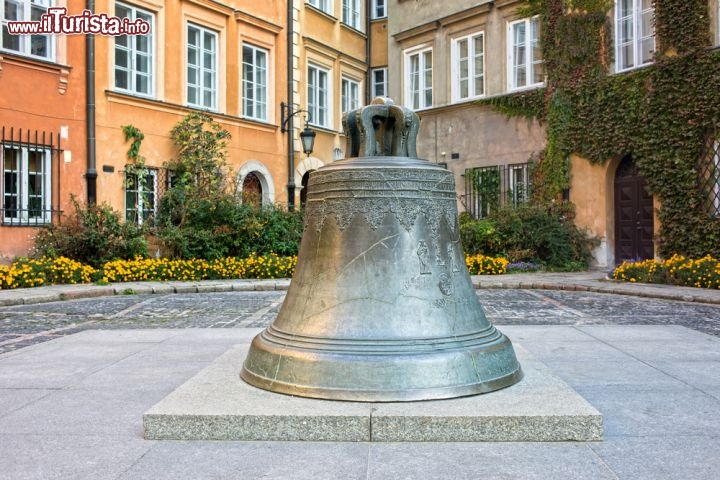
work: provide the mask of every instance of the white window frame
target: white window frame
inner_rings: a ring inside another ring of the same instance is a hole
[[[187,66],[186,95],[187,104],[191,107],[216,111],[218,110],[219,44],[219,36],[218,32],[188,21],[186,30],[187,36],[186,61]],[[191,29],[197,30],[200,44],[195,46],[190,43],[190,33]],[[196,83],[191,83],[190,74],[191,68],[197,70]],[[190,58],[191,50],[195,50],[197,63],[191,65]],[[206,53],[210,53],[211,65],[205,65],[204,58]],[[195,101],[191,101],[190,95],[192,89],[195,93]],[[209,72],[211,81],[206,81],[206,76]],[[208,38],[212,40],[210,45],[205,44]],[[205,99],[207,93],[210,97],[209,102]]]
[[[360,99],[361,83],[348,77],[343,76],[341,80],[341,107],[343,113],[354,110],[360,107]]]
[[[534,81],[537,72],[543,73],[544,64],[541,53],[537,59],[534,54],[540,51],[539,47],[540,37],[540,21],[539,16],[534,16],[507,23],[507,85],[508,91],[514,91],[541,87],[544,83],[544,76],[542,81]],[[524,30],[524,38],[520,39],[516,36],[516,27],[522,26]],[[525,71],[524,81],[520,80],[518,72]]]
[[[451,54],[452,64],[452,97],[454,102],[464,101],[479,98],[485,96],[485,39],[484,32],[480,31],[469,35],[458,38],[452,40]],[[467,43],[466,57],[461,57],[461,43]],[[481,52],[477,53],[475,40],[479,38],[481,42]],[[476,82],[479,77],[481,80],[481,90],[478,92],[476,88]],[[466,82],[467,93],[463,92],[463,81]],[[463,77],[463,63],[466,63],[466,70]],[[480,72],[477,72],[478,58],[480,62]]]
[[[332,8],[333,0],[307,0],[308,4],[325,13],[332,15]]]
[[[145,169],[145,182],[140,182],[139,175],[125,172],[125,218],[126,222],[132,222],[137,225],[142,225],[150,219],[154,222],[157,217],[158,197],[158,188],[157,181],[158,177],[156,169]],[[131,205],[128,201],[128,195],[134,195],[135,203]]]
[[[146,21],[151,25],[149,33],[141,35],[122,35],[114,38],[113,80],[113,85],[115,90],[148,97],[155,97],[155,70],[154,21],[154,13],[122,2],[115,2],[115,15],[119,17],[118,7],[129,10],[131,23],[139,19]],[[127,87],[118,86],[117,74],[122,72],[127,75]],[[118,65],[118,52],[125,52],[127,64],[126,66]],[[147,91],[143,91],[139,86],[141,78],[147,78]],[[147,67],[146,71],[142,69],[141,64],[143,60],[147,62]],[[127,45],[121,45],[120,40],[124,40]]]
[[[243,91],[242,108],[243,116],[251,119],[263,121],[268,121],[268,95],[269,91],[268,82],[269,50],[249,44],[244,44],[242,48],[242,85]],[[251,62],[247,62],[246,52],[251,55]]]
[[[372,0],[371,5],[372,10],[371,17],[373,19],[378,19],[387,17],[387,4],[386,0]]]
[[[388,70],[386,66],[382,68],[371,69],[371,90],[373,98],[378,97],[388,97],[388,85],[387,81],[388,75]],[[383,78],[381,80],[377,77],[381,76]]]
[[[654,12],[651,0],[615,0],[614,30],[615,54],[615,72],[621,72],[639,68],[652,63],[655,49],[655,37],[652,23]],[[620,2],[629,2],[629,11],[623,12],[620,6]],[[646,53],[643,47],[646,43],[652,46]],[[643,2],[647,3],[643,9]],[[649,32],[644,30],[649,28]]]
[[[308,123],[317,126],[325,128],[331,128],[332,124],[332,120],[331,115],[332,111],[331,104],[331,85],[330,81],[331,77],[329,70],[313,64],[308,64],[307,71],[307,107],[309,114]]]
[[[516,207],[527,202],[528,196],[529,177],[528,164],[512,164],[508,166],[509,184],[513,206]]]
[[[717,1],[716,12],[716,45],[720,45],[720,0]]]
[[[419,110],[433,107],[433,68],[432,64],[433,60],[433,51],[432,47],[425,47],[404,52],[404,68],[405,74],[404,105],[413,110]],[[428,63],[428,53],[429,55],[429,66]]]
[[[47,8],[54,5],[56,1],[48,0],[2,0],[0,3],[0,51],[5,51],[40,59],[54,61],[55,59],[55,46],[54,35],[45,34],[39,35],[8,35],[8,38],[17,43],[17,49],[5,44],[4,39],[8,21],[40,21],[42,15],[47,14]],[[46,55],[33,53],[33,47],[38,41],[42,43],[43,39],[46,50]],[[11,14],[6,9],[5,3],[10,3],[17,6],[17,18],[9,18]]]
[[[52,152],[49,148],[20,146],[9,144],[0,144],[2,149],[2,194],[1,198],[3,207],[2,224],[31,225],[38,225],[50,223],[52,219]],[[41,155],[40,163],[40,170],[29,172],[29,162],[30,152]],[[38,212],[37,207],[31,208],[31,202],[33,198],[41,198],[41,205]],[[31,187],[33,183],[41,189],[41,194],[31,192]],[[15,177],[14,192],[8,184],[9,177]],[[14,208],[9,208],[8,198],[15,198]],[[40,175],[39,182],[31,182],[31,176]],[[8,162],[7,155],[11,152],[16,157]],[[15,211],[15,216],[7,215],[11,211]],[[31,217],[31,212],[37,213]]]
[[[362,5],[361,0],[342,0],[342,22],[355,30],[362,31]]]

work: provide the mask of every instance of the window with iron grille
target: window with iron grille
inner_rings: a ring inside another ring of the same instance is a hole
[[[499,165],[467,169],[464,174],[465,182],[465,194],[463,203],[467,212],[475,218],[484,218],[503,207],[509,207],[516,208],[528,202],[531,188],[529,163],[521,164]]]
[[[36,146],[31,147],[8,144],[2,144],[3,164],[2,202],[3,207],[2,224],[30,225],[45,224],[51,222],[52,217],[51,194],[51,149]]]
[[[39,21],[47,12],[48,7],[53,6],[51,0],[5,0],[0,3],[0,19],[2,23],[2,34],[0,38],[0,49],[49,60],[54,60],[53,36],[49,35],[38,34],[24,35],[9,35],[7,23],[14,21]]]
[[[704,155],[700,165],[700,180],[701,190],[707,199],[706,209],[712,217],[720,218],[720,137],[710,137],[706,146],[706,154]]]
[[[154,222],[157,211],[157,203],[156,201],[158,192],[157,171],[154,169],[148,169],[143,172],[133,173],[126,171],[125,178],[125,218],[127,222],[132,222],[138,225],[142,225],[148,222]]]

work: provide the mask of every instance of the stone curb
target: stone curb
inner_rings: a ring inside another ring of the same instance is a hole
[[[104,286],[92,285],[63,285],[7,290],[0,290],[0,306],[12,306],[119,295],[146,294],[199,293],[241,291],[278,291],[287,290],[290,284],[290,279],[248,280],[184,282],[179,281],[159,282],[133,282],[109,284]],[[720,290],[700,289],[662,285],[628,283],[600,278],[589,278],[587,271],[578,275],[584,277],[572,283],[572,274],[566,275],[564,279],[553,280],[540,276],[535,280],[513,280],[511,275],[499,277],[470,276],[475,289],[513,289],[558,290],[602,293],[668,300],[714,304],[720,305]]]

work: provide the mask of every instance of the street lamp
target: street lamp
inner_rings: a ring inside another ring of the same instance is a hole
[[[288,196],[288,210],[293,212],[294,208],[295,185],[294,178],[294,149],[291,134],[288,139],[288,182],[287,186]],[[294,131],[293,121],[293,117],[300,113],[310,113],[306,110],[300,109],[292,112],[292,106],[281,101],[281,132],[284,133]],[[316,133],[309,128],[306,116],[305,127],[300,136],[304,153],[309,156],[313,150]]]
[[[307,121],[306,122],[305,127],[301,133],[299,134],[303,148],[303,152],[308,156],[313,152],[314,143],[316,134],[314,131],[309,128]]]

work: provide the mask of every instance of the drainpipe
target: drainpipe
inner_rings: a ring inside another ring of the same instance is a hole
[[[288,162],[288,181],[287,185],[288,201],[288,210],[293,212],[295,204],[294,157],[294,119],[292,114],[294,107],[294,88],[293,84],[294,76],[293,50],[294,46],[294,0],[287,0],[287,7],[287,92],[288,112],[287,124],[288,144],[287,150]],[[287,120],[281,117],[281,123]]]
[[[86,105],[87,139],[87,170],[85,175],[87,182],[87,200],[88,204],[95,204],[97,201],[97,182],[96,159],[95,106],[95,48],[94,35],[88,33],[86,36]],[[95,4],[94,0],[86,0],[86,9],[94,13]]]
[[[367,64],[366,87],[366,104],[370,104],[373,99],[372,82],[372,70],[371,47],[372,43],[371,20],[373,14],[372,9],[372,0],[366,0],[366,60]]]

